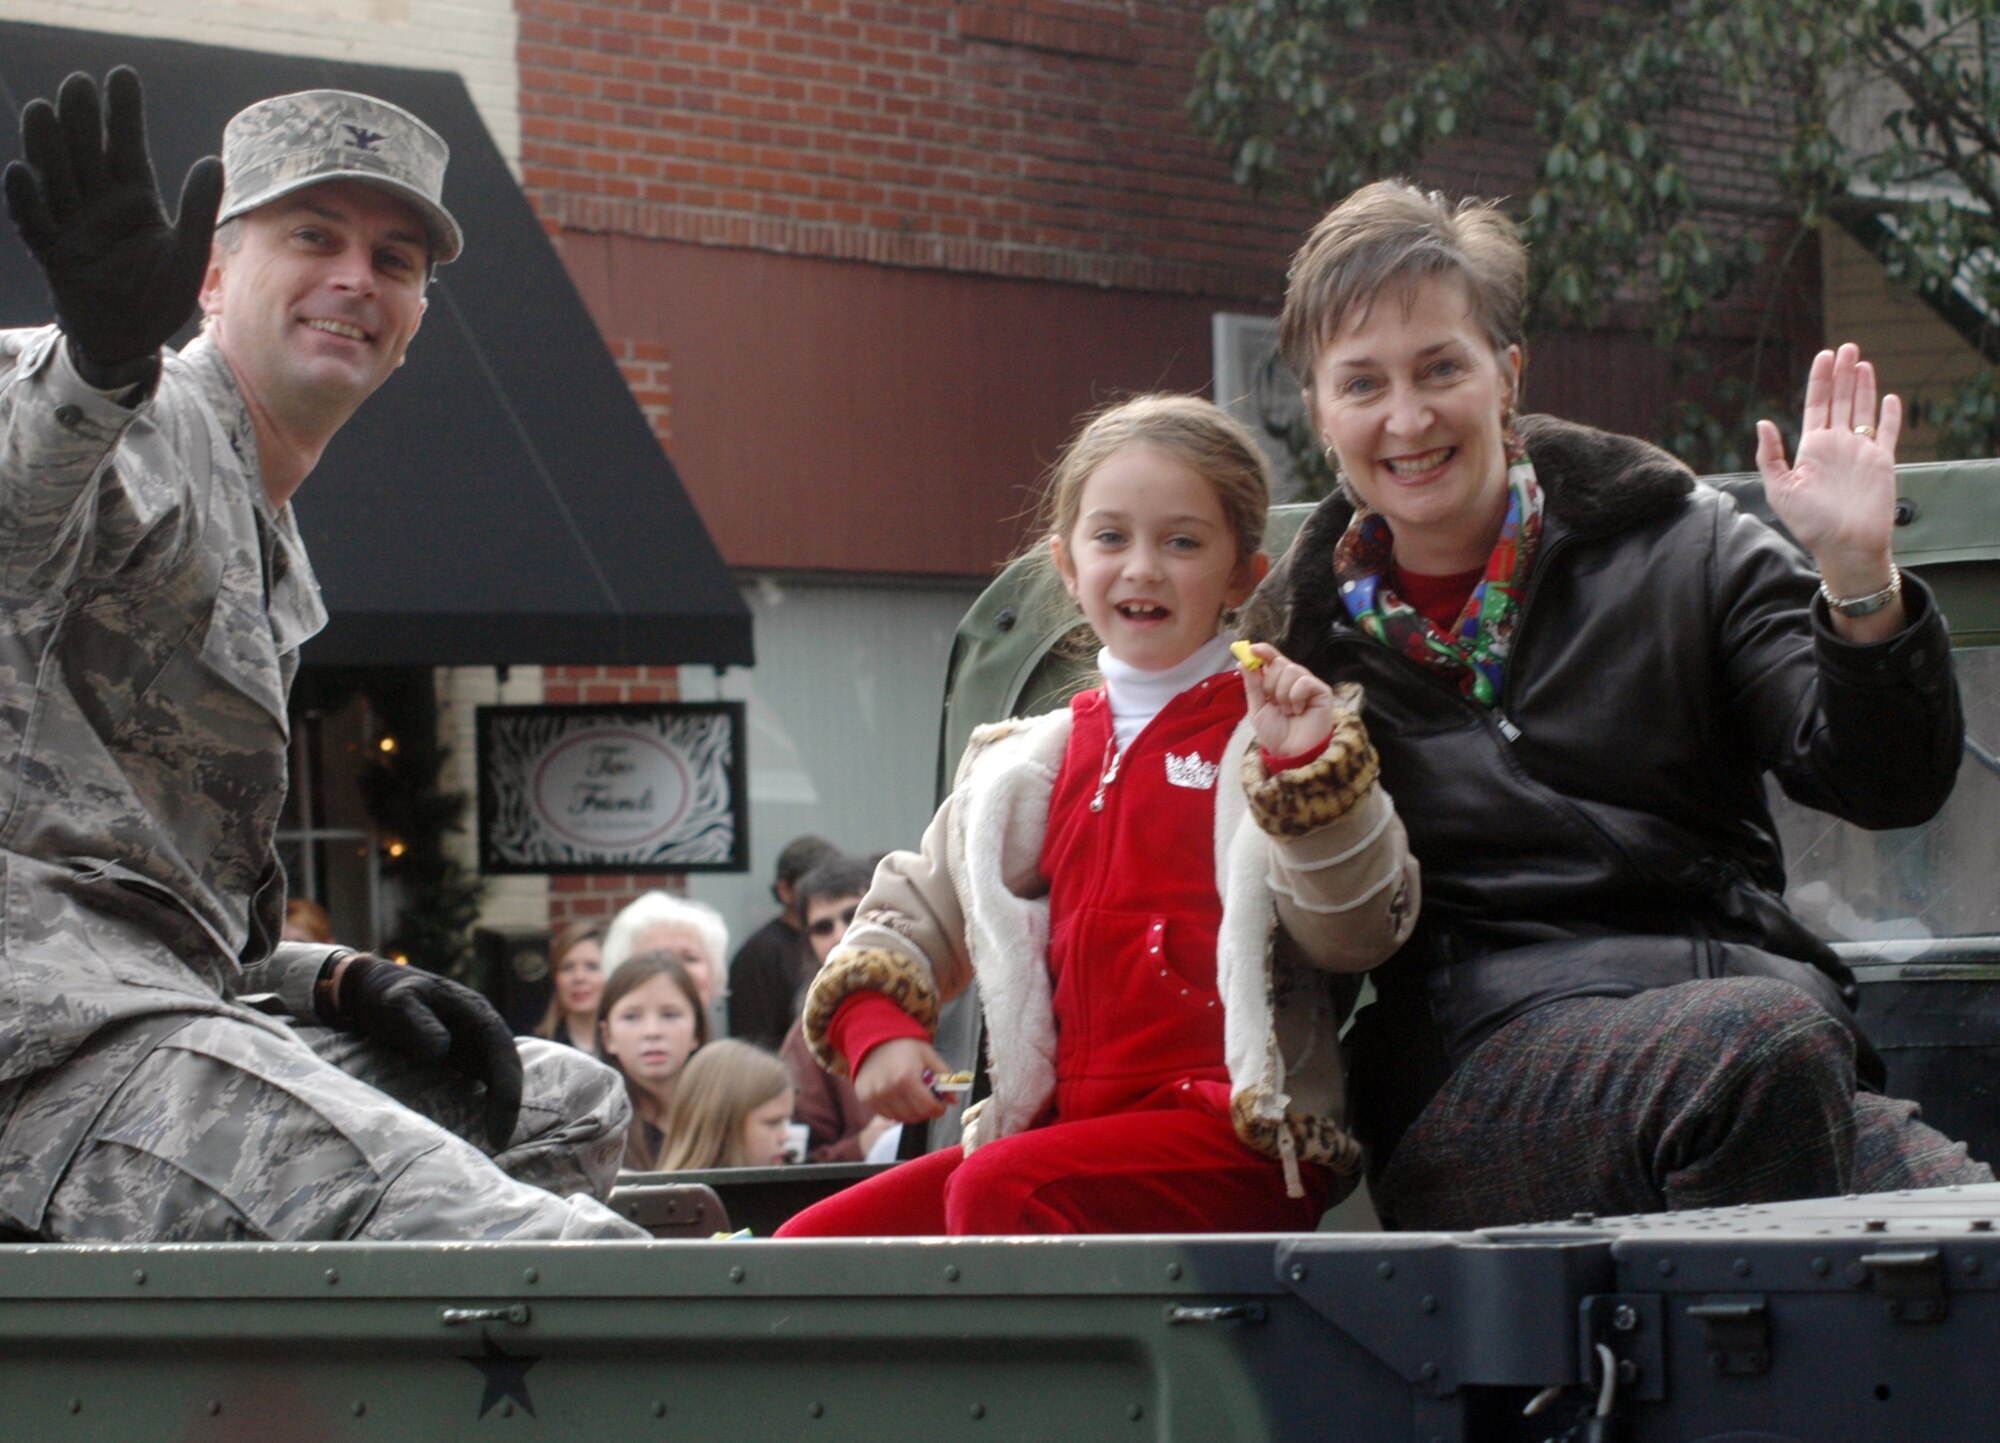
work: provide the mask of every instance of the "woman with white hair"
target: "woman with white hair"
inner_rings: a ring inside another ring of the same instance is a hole
[[[617,914],[606,931],[603,947],[603,969],[608,976],[629,958],[642,952],[668,951],[682,962],[699,990],[704,1008],[713,1015],[724,975],[724,961],[728,952],[728,926],[715,908],[656,889],[640,895]]]

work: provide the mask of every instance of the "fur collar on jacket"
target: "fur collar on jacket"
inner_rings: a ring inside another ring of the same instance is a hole
[[[1544,495],[1551,531],[1559,529],[1585,536],[1609,536],[1652,521],[1672,512],[1695,487],[1694,475],[1684,464],[1651,443],[1542,415],[1527,415],[1518,421]],[[1293,544],[1244,608],[1241,631],[1247,637],[1272,638],[1289,655],[1299,656],[1303,638],[1323,636],[1341,606],[1333,572],[1334,546],[1351,521],[1353,506],[1337,493],[1323,501],[1307,519]]]

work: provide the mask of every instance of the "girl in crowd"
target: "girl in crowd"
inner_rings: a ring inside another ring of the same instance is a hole
[[[756,1046],[733,1039],[721,1039],[705,1047],[687,1068],[668,1120],[669,1139],[661,1166],[668,1171],[747,1166],[776,1166],[784,1163],[795,1095],[789,1071],[777,1057]]]
[[[709,1042],[708,1018],[696,984],[679,957],[667,951],[641,952],[618,965],[604,991],[598,1022],[601,1052],[623,1075],[634,1109],[623,1166],[632,1170],[656,1170],[671,1134],[670,1116],[688,1060]]]
[[[603,925],[590,921],[576,921],[559,930],[551,944],[553,987],[546,1013],[535,1029],[535,1035],[564,1043],[597,1055],[597,1015],[604,990]]]
[[[1385,1219],[1416,1229],[1467,1229],[1588,1212],[1617,1214],[1990,1179],[1901,1103],[1856,1086],[1880,1071],[1843,1002],[1840,963],[1785,907],[1783,862],[1762,785],[1768,771],[1794,799],[1869,827],[1912,827],[1941,806],[1960,765],[1961,725],[1945,627],[1922,583],[1899,574],[1890,555],[1901,408],[1850,344],[1813,361],[1796,455],[1761,421],[1757,456],[1769,504],[1797,546],[1648,443],[1521,411],[1526,250],[1500,209],[1385,181],[1359,190],[1322,219],[1292,263],[1279,337],[1343,487],[1316,511],[1248,613],[1250,626],[1332,681],[1365,685],[1369,726],[1424,870],[1425,913],[1410,944],[1375,976],[1378,997],[1350,1033],[1356,1125],[1369,1146],[1374,1198]]]
[[[1100,642],[1103,682],[1055,714],[981,729],[919,851],[885,857],[852,926],[813,983],[803,1031],[824,1066],[851,1067],[860,1099],[882,1116],[917,1124],[944,1110],[934,1084],[948,1067],[929,1040],[938,1009],[979,973],[994,1094],[967,1115],[965,1145],[902,1164],[794,1217],[783,1236],[1308,1229],[1356,1180],[1360,1153],[1344,1127],[1336,976],[1375,966],[1408,935],[1418,884],[1352,694],[1340,695],[1266,644],[1237,670],[1226,620],[1265,574],[1266,462],[1247,433],[1212,404],[1186,396],[1147,396],[1090,420],[1055,466],[1047,504],[1046,555]]]

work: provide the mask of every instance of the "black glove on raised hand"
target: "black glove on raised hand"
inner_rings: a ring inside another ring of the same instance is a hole
[[[523,1067],[512,1034],[501,1016],[481,994],[441,976],[363,953],[345,958],[332,1015],[320,1018],[336,1028],[375,1039],[433,1062],[445,1062],[462,1075],[486,1085],[486,1130],[494,1151],[505,1150],[512,1137],[523,1097]]]
[[[150,378],[159,348],[187,321],[198,301],[223,186],[221,161],[211,156],[189,169],[181,194],[178,218],[170,223],[163,210],[146,139],[141,87],[136,71],[121,65],[107,75],[101,111],[97,86],[87,74],[73,73],[62,84],[55,107],[39,98],[24,107],[20,121],[24,161],[10,162],[0,180],[15,226],[46,274],[58,320],[85,379],[98,386]]]

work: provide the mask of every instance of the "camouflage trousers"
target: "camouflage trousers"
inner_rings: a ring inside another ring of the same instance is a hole
[[[574,1049],[533,1039],[520,1043],[527,1081],[520,1119],[509,1146],[491,1158],[472,1142],[484,1128],[480,1089],[449,1072],[366,1040],[317,1027],[265,1026],[228,1016],[145,1018],[102,1034],[72,1060],[0,1098],[0,1191],[15,1194],[14,1224],[50,1241],[471,1240],[646,1236],[590,1195],[607,1192],[619,1161],[630,1105],[619,1075]],[[74,1104],[82,1096],[107,1099],[83,1115]],[[22,1180],[42,1180],[24,1209]]]

